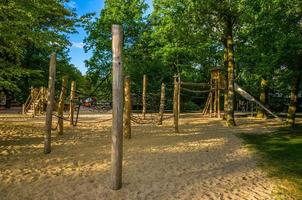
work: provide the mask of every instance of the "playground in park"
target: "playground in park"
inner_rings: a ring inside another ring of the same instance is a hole
[[[121,26],[113,26],[113,39],[112,102],[106,102],[100,106],[94,105],[93,94],[81,94],[76,88],[76,82],[72,81],[70,87],[67,86],[67,79],[63,78],[62,83],[56,82],[56,54],[51,54],[48,88],[32,88],[31,93],[19,112],[0,115],[0,193],[3,199],[200,199],[273,199],[276,194],[282,199],[294,199],[285,192],[281,193],[285,183],[275,178],[258,165],[264,161],[255,156],[250,144],[245,138],[251,136],[260,136],[273,134],[284,127],[282,119],[258,101],[235,82],[234,91],[248,102],[249,108],[241,112],[235,112],[236,126],[230,128],[225,125],[224,114],[221,108],[222,93],[225,89],[225,82],[219,68],[211,70],[211,80],[206,83],[198,83],[182,82],[179,74],[174,75],[174,83],[161,83],[158,111],[148,98],[148,76],[142,76],[143,87],[141,96],[131,92],[131,77],[123,77],[121,54]],[[194,93],[204,93],[207,97],[200,112],[180,112],[182,91]],[[257,119],[254,114],[256,106],[264,110],[272,118],[264,119]],[[55,84],[60,84],[60,96],[55,97]],[[296,123],[300,124],[301,120],[297,119]],[[69,102],[66,108],[65,101]]]

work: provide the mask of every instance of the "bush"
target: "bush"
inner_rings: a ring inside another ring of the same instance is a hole
[[[200,109],[200,107],[195,103],[191,101],[184,103],[184,110],[195,111],[199,111]]]

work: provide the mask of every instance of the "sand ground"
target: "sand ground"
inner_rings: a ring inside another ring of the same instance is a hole
[[[180,133],[174,134],[171,119],[164,122],[162,126],[147,124],[143,125],[133,124],[132,131],[132,140],[124,140],[123,187],[120,191],[111,191],[110,186],[111,127],[111,121],[99,122],[101,116],[86,116],[76,128],[66,125],[64,136],[59,136],[53,131],[52,144],[52,152],[48,155],[43,155],[43,133],[44,117],[25,118],[20,115],[14,115],[0,116],[0,199],[35,199],[39,200],[50,199],[78,200],[95,199],[128,199],[132,200],[141,199],[157,199],[161,200],[180,199],[214,199],[236,199],[240,200],[249,199],[274,199],[272,194],[276,183],[257,167],[257,160],[244,145],[242,140],[236,136],[236,133],[260,133],[271,132],[281,124],[274,120],[259,120],[248,118],[237,119],[238,126],[232,129],[225,127],[222,121],[208,118],[200,118],[200,114],[181,114]],[[103,115],[103,119],[110,118],[110,115]]]

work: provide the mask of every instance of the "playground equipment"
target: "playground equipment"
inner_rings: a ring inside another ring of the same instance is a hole
[[[214,68],[213,70],[212,68],[211,74],[210,87],[211,87],[205,106],[202,113],[205,116],[208,112],[209,114],[209,116],[212,117],[212,116],[220,118],[221,109],[220,108],[220,92],[223,88],[224,90],[223,78],[221,74],[221,70],[218,68]]]
[[[181,91],[182,90],[194,93],[209,93],[202,113],[204,117],[207,113],[211,117],[215,117],[220,118],[221,111],[220,106],[220,94],[221,90],[224,91],[226,90],[225,81],[223,76],[222,76],[220,68],[215,68],[211,70],[211,79],[209,84],[207,83],[194,83],[182,82],[180,83],[181,87]],[[245,99],[256,104],[263,109],[268,113],[274,117],[280,120],[281,120],[279,117],[266,107],[264,105],[251,95],[240,87],[237,83],[234,83],[234,89],[236,93],[237,93]],[[184,87],[187,86],[203,88],[205,90],[194,90],[186,88]]]
[[[29,96],[26,101],[22,106],[22,113],[32,115],[32,117],[35,117],[36,115],[43,114],[45,110],[47,102],[47,88],[43,87],[39,87],[41,88],[31,88],[31,91]]]
[[[247,100],[255,103],[270,114],[274,117],[280,120],[282,120],[279,117],[267,108],[261,103],[257,100],[251,95],[244,90],[236,83],[234,83],[234,90],[240,95]]]

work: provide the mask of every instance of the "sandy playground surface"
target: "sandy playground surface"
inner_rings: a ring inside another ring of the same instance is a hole
[[[181,199],[214,199],[236,199],[240,200],[249,199],[274,199],[272,195],[275,186],[274,181],[268,178],[257,166],[257,159],[245,148],[242,140],[235,135],[235,133],[262,133],[272,131],[281,124],[275,120],[237,119],[238,126],[232,129],[223,126],[223,122],[215,119],[199,118],[200,114],[182,114],[179,134],[173,133],[172,119],[165,121],[162,126],[133,124],[132,139],[124,141],[123,188],[119,191],[111,191],[110,185],[111,127],[111,121],[99,123],[100,117],[86,116],[76,129],[66,124],[64,136],[59,136],[53,131],[52,153],[48,155],[43,155],[43,129],[44,117],[28,118],[15,115],[0,116],[0,199],[23,199],[35,199],[39,200],[50,199],[78,200],[97,199],[128,199],[132,200],[141,199],[156,199],[160,200]],[[103,115],[103,119],[110,118],[110,115]]]

